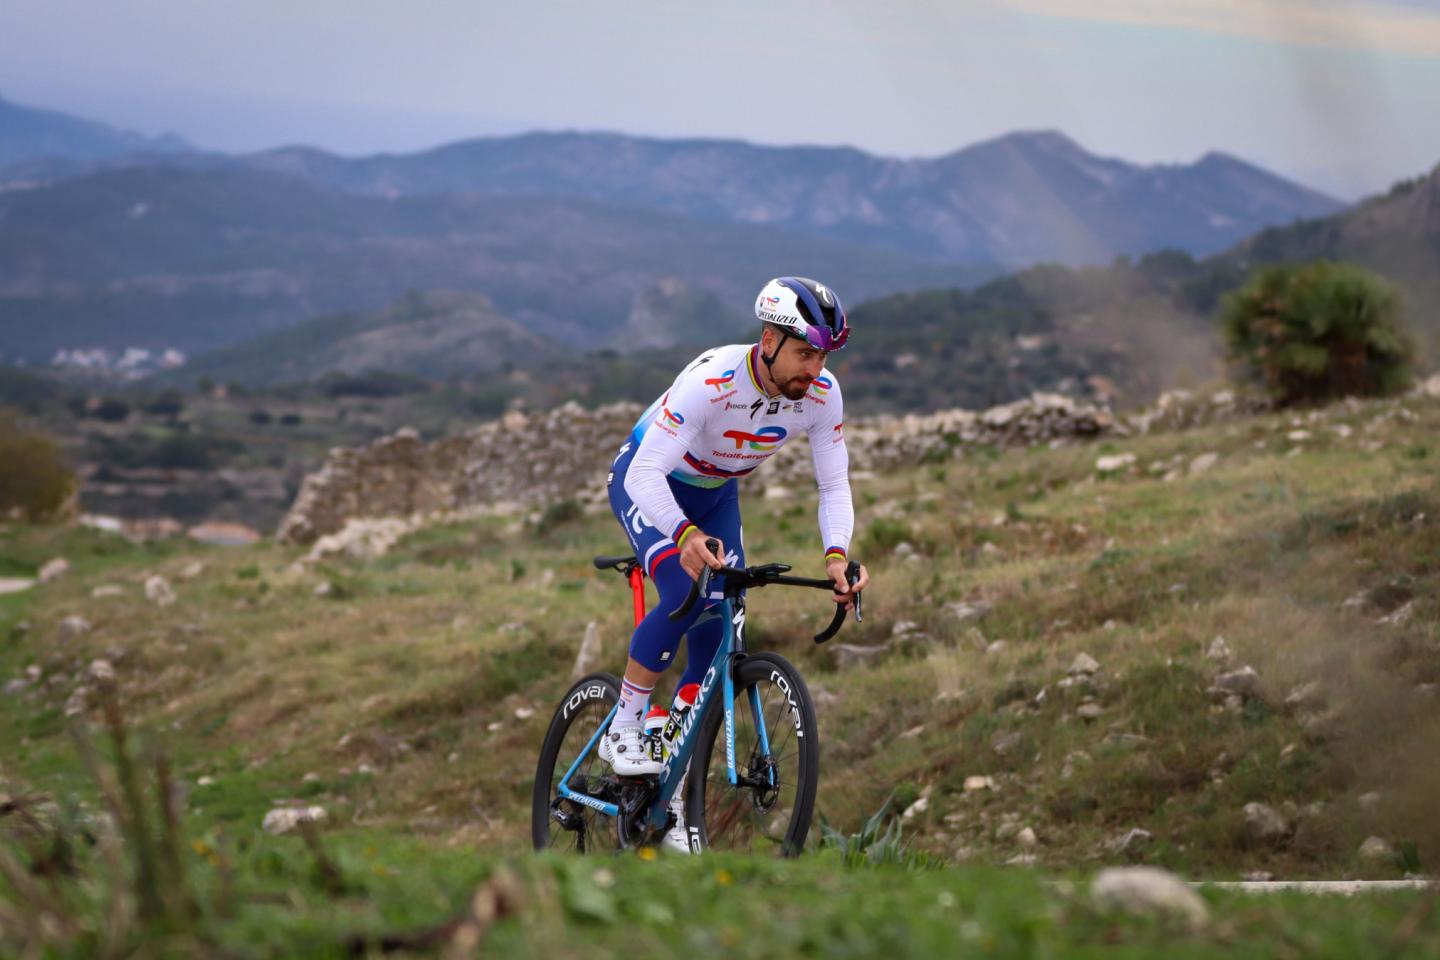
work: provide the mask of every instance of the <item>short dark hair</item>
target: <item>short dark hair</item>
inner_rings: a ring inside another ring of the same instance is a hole
[[[762,321],[762,337],[765,330],[771,330],[781,337],[782,342],[787,336],[793,336],[793,332],[787,327],[767,321]]]

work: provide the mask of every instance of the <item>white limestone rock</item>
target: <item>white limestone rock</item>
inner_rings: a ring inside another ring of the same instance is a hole
[[[1372,835],[1362,842],[1357,853],[1361,860],[1372,864],[1391,863],[1395,858],[1395,853],[1390,843],[1380,837]]]
[[[298,829],[302,823],[321,824],[329,818],[324,808],[317,806],[307,807],[286,807],[273,809],[266,814],[262,822],[262,828],[265,832],[277,835],[282,835]]]
[[[37,575],[38,582],[42,584],[53,582],[68,573],[70,569],[70,564],[68,560],[62,557],[56,557],[45,563],[40,569]]]
[[[1209,452],[1197,456],[1189,464],[1188,471],[1191,476],[1199,476],[1209,471],[1219,461],[1219,454],[1213,452]]]
[[[570,676],[572,682],[594,671],[600,663],[602,656],[600,632],[597,621],[589,621],[587,625]]]
[[[1252,842],[1263,844],[1275,844],[1287,837],[1291,833],[1292,826],[1288,819],[1268,805],[1257,802],[1246,803],[1243,809],[1246,835]]]
[[[1153,839],[1153,834],[1149,831],[1135,826],[1112,843],[1111,848],[1116,853],[1128,855],[1133,855],[1139,853],[1147,848]]]
[[[1169,871],[1153,867],[1109,867],[1097,875],[1091,885],[1091,898],[1099,908],[1138,916],[1167,915],[1181,919],[1193,928],[1203,927],[1209,920],[1209,911],[1203,899],[1187,884]]]
[[[77,638],[91,631],[92,627],[91,622],[79,615],[70,615],[63,618],[59,623],[56,629],[58,639],[63,642]]]
[[[1095,471],[1103,476],[1119,472],[1135,464],[1136,456],[1132,452],[1122,454],[1099,456],[1095,462]]]
[[[1259,678],[1257,672],[1247,665],[1236,670],[1223,673],[1216,677],[1212,689],[1227,694],[1236,694],[1243,697],[1253,695],[1258,691]]]
[[[176,596],[168,581],[163,576],[155,575],[148,578],[145,582],[144,587],[146,598],[151,602],[161,607],[167,607],[176,603]]]
[[[1232,658],[1232,653],[1224,637],[1217,635],[1212,641],[1207,650],[1205,655],[1207,659],[1224,662],[1228,661]]]

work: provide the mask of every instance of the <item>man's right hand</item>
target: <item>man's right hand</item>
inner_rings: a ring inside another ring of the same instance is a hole
[[[684,538],[679,559],[683,570],[694,580],[698,580],[705,566],[718,570],[724,565],[723,560],[725,553],[723,542],[715,554],[707,548],[706,541],[711,538],[700,529],[694,528],[693,532]]]

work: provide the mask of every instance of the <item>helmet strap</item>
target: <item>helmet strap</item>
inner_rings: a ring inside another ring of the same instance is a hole
[[[773,352],[767,357],[762,350],[760,354],[762,361],[766,365],[767,371],[772,373],[773,380],[773,364],[777,358],[787,339],[793,336],[788,330],[776,330],[779,334],[779,340]]]

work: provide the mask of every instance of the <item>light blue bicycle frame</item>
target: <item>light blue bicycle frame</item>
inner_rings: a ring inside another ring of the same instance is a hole
[[[712,606],[702,613],[696,625],[715,615],[723,617],[725,626],[722,640],[701,685],[700,692],[681,730],[674,749],[659,774],[659,790],[646,816],[649,826],[656,831],[666,828],[668,819],[668,805],[683,777],[694,750],[705,710],[718,685],[723,699],[726,758],[729,783],[733,786],[738,782],[735,753],[734,726],[734,686],[732,672],[735,662],[746,655],[744,639],[744,598],[727,596],[716,606]],[[561,779],[557,791],[559,796],[594,809],[611,817],[619,816],[619,806],[570,788],[569,780],[595,749],[614,716],[617,708],[612,708],[606,719]],[[752,686],[749,691],[749,699],[758,734],[759,748],[764,756],[770,753],[759,690]],[[773,786],[774,772],[772,768],[767,772]]]

